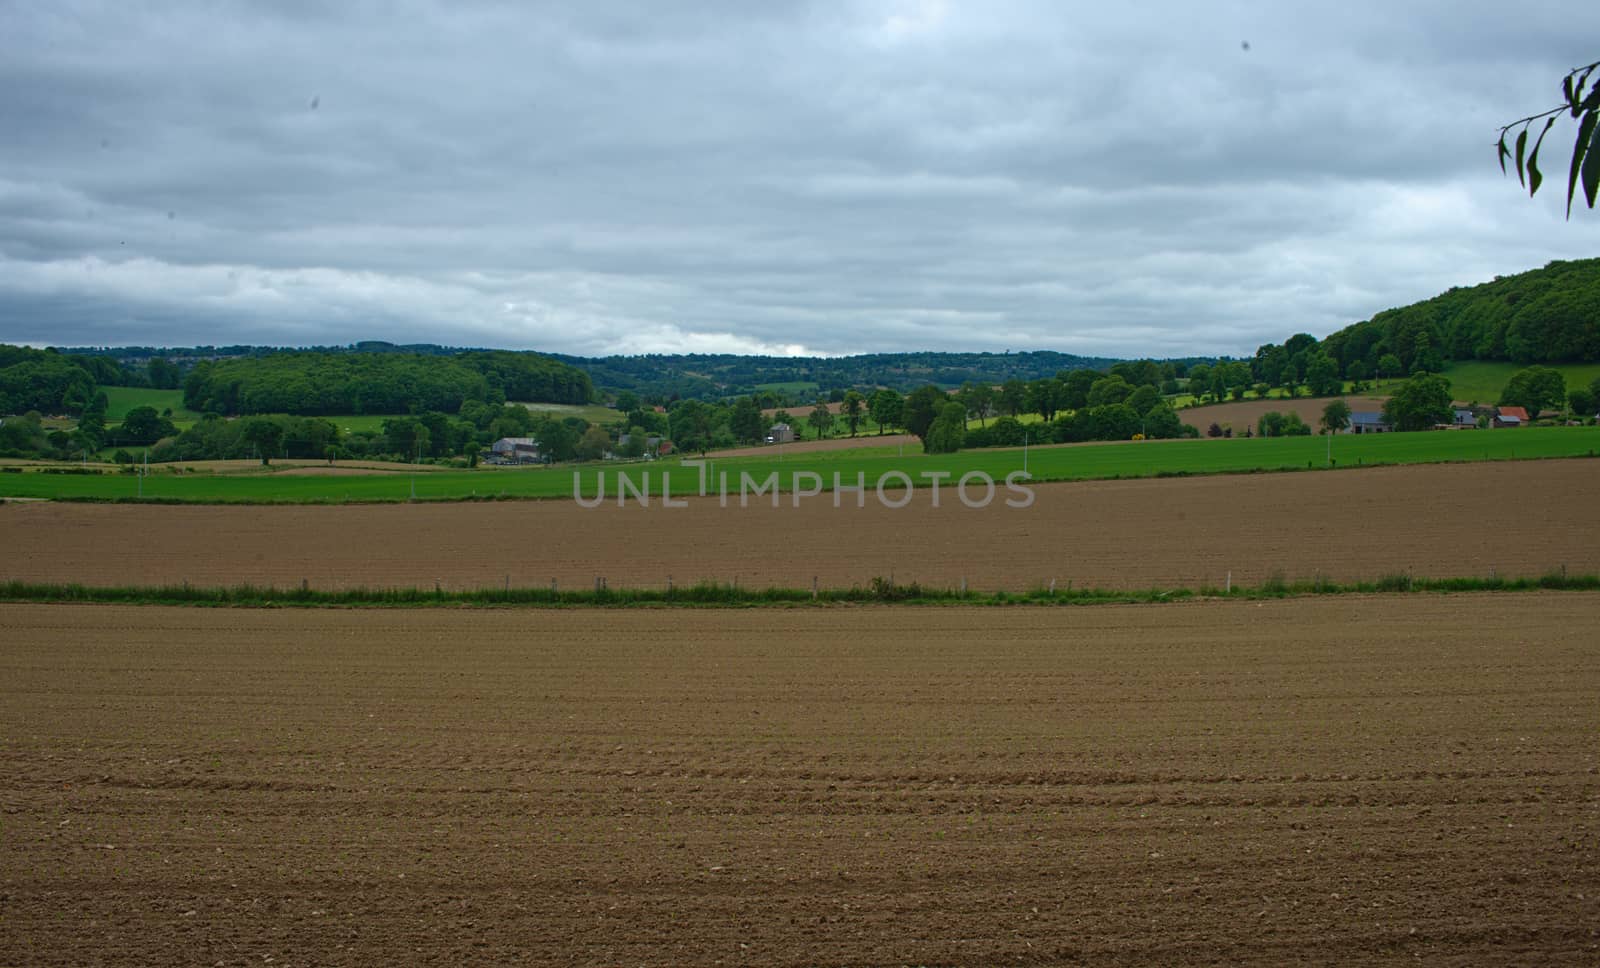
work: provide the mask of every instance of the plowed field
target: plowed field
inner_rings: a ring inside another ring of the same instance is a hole
[[[936,510],[925,486],[910,507],[890,510],[869,493],[864,509],[826,494],[775,508],[763,497],[747,508],[694,499],[687,508],[581,508],[569,501],[444,504],[271,507],[8,504],[0,507],[0,578],[109,584],[250,582],[320,587],[389,586],[465,588],[519,586],[591,587],[599,575],[614,589],[711,580],[755,587],[864,586],[878,576],[954,588],[965,577],[973,589],[1025,589],[1049,584],[1118,588],[1262,582],[1277,572],[1289,579],[1369,580],[1405,569],[1426,577],[1537,575],[1564,565],[1574,573],[1600,573],[1600,546],[1593,523],[1600,504],[1600,475],[1590,460],[1411,466],[1318,473],[1039,484],[1032,508],[1008,509],[1000,498],[983,510],[967,509],[946,489]]]
[[[1273,399],[1230,402],[1183,409],[1178,412],[1181,422],[1194,427],[1203,434],[1213,422],[1224,428],[1231,428],[1235,435],[1243,435],[1247,428],[1256,428],[1261,417],[1267,412],[1294,413],[1301,417],[1303,422],[1314,429],[1318,427],[1325,407],[1331,402],[1331,398],[1311,398]],[[1377,412],[1381,410],[1388,397],[1348,396],[1342,398],[1352,411]]]
[[[1600,657],[1593,627],[1600,594],[1543,593],[1051,609],[857,608],[727,611],[315,611],[0,605],[0,962],[8,965],[781,964],[1594,964],[1600,957]]]

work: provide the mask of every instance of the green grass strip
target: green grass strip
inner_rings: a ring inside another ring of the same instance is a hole
[[[607,588],[564,590],[547,587],[509,587],[470,589],[382,588],[317,589],[308,586],[284,588],[245,584],[229,586],[166,585],[152,586],[103,586],[15,581],[0,583],[0,602],[84,603],[234,607],[332,607],[355,608],[433,607],[508,607],[559,608],[820,606],[850,604],[957,605],[980,606],[1120,604],[1159,603],[1198,599],[1255,600],[1350,594],[1409,594],[1557,590],[1600,591],[1600,574],[1568,575],[1564,568],[1536,577],[1479,577],[1427,578],[1404,573],[1387,574],[1373,581],[1337,582],[1321,578],[1289,582],[1275,577],[1256,585],[1236,585],[1225,589],[1208,586],[1120,590],[1096,588],[1034,588],[1023,592],[958,590],[874,579],[868,586],[842,589],[754,588],[708,582],[671,588]]]

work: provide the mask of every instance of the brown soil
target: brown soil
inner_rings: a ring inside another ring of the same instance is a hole
[[[398,505],[270,507],[8,504],[0,506],[0,578],[102,584],[251,582],[322,587],[376,586],[467,587],[533,586],[590,587],[600,575],[614,588],[712,580],[749,586],[848,587],[883,577],[955,588],[965,575],[971,589],[1024,589],[1037,586],[1166,587],[1265,581],[1277,572],[1289,579],[1369,580],[1406,569],[1421,576],[1536,575],[1564,566],[1573,572],[1600,573],[1600,544],[1590,523],[1600,500],[1600,479],[1592,462],[1575,460],[1400,467],[1324,472],[1038,485],[1032,508],[965,509],[946,489],[936,510],[925,487],[911,508],[888,510],[870,492],[860,510],[846,494],[837,510],[829,494],[773,509],[764,497],[745,509],[694,499],[687,508],[581,508],[568,501]]]
[[[292,466],[279,469],[275,467],[270,471],[276,476],[364,476],[388,474],[413,474],[420,470],[429,471],[438,470],[437,466],[392,464],[376,466],[351,465],[347,464],[333,466],[323,465]]]
[[[1225,428],[1231,426],[1236,435],[1242,436],[1247,426],[1254,430],[1261,416],[1268,412],[1297,413],[1306,424],[1316,430],[1325,408],[1334,398],[1311,398],[1252,400],[1202,406],[1178,411],[1180,420],[1204,434],[1213,421]],[[1344,397],[1352,411],[1381,411],[1388,397]]]
[[[799,440],[781,445],[768,445],[733,448],[711,452],[712,457],[762,456],[771,457],[778,453],[788,454],[879,447],[905,447],[909,453],[922,454],[922,441],[913,435],[893,434],[878,435],[864,430],[855,437],[834,437],[821,440],[811,439]]]
[[[1593,630],[1600,594],[1556,593],[1050,609],[845,609],[718,611],[273,611],[0,605],[0,720],[4,849],[0,851],[0,963],[19,965],[770,964],[1594,964],[1600,955],[1600,763],[1594,742],[1600,673]]]
[[[331,470],[346,473],[357,471],[401,473],[433,472],[450,469],[439,465],[423,464],[400,464],[392,462],[361,460],[342,460],[333,465],[321,460],[276,459],[268,466],[262,466],[258,460],[175,461],[171,466],[216,473],[282,473]]]

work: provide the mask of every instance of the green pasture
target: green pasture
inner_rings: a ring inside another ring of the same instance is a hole
[[[181,428],[198,421],[199,415],[183,407],[183,391],[175,389],[157,389],[138,387],[125,387],[107,386],[101,388],[106,394],[108,403],[106,421],[108,425],[120,423],[132,409],[142,406],[152,407],[159,413],[171,408],[173,423]]]
[[[573,405],[554,403],[521,402],[514,404],[522,406],[539,415],[546,415],[557,418],[578,417],[592,424],[605,425],[622,421],[625,415],[616,409],[597,404]]]
[[[1497,403],[1504,387],[1514,373],[1525,367],[1520,364],[1505,362],[1472,361],[1455,363],[1446,367],[1442,375],[1451,382],[1451,393],[1454,400],[1489,405]],[[1568,390],[1588,385],[1600,376],[1600,364],[1594,363],[1577,364],[1546,364],[1548,368],[1556,370],[1563,375]]]
[[[788,381],[757,384],[753,387],[758,391],[770,391],[784,395],[795,395],[802,396],[815,394],[819,389],[819,384],[808,381]]]
[[[321,503],[521,498],[571,498],[575,472],[583,495],[592,499],[603,474],[607,498],[614,501],[620,475],[659,498],[668,474],[674,496],[698,491],[700,470],[674,459],[647,463],[604,463],[519,469],[488,469],[330,477],[270,473],[221,475],[154,470],[142,483],[145,499],[202,503]],[[1152,441],[1029,448],[1026,467],[1036,481],[1073,480],[1314,469],[1327,467],[1328,437]],[[1508,430],[1428,432],[1335,437],[1330,444],[1334,466],[1341,468],[1390,464],[1593,456],[1600,451],[1600,427],[1548,428]],[[885,447],[847,450],[708,460],[707,479],[713,493],[724,472],[736,494],[742,473],[758,481],[777,471],[781,488],[789,490],[794,472],[815,472],[830,489],[835,472],[846,486],[853,486],[859,474],[870,488],[891,471],[909,475],[925,489],[924,472],[947,472],[953,480],[970,471],[983,471],[998,481],[1024,465],[1023,449],[970,450],[951,455],[927,455]],[[53,475],[31,472],[0,475],[0,496],[113,500],[134,498],[140,486],[134,475]],[[885,489],[896,489],[891,476]]]

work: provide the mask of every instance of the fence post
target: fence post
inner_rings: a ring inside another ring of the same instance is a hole
[[[1225,581],[1225,594],[1231,594],[1231,569],[1227,573]]]
[[[818,577],[814,575],[812,584],[811,595],[812,600],[816,600],[818,597]]]

